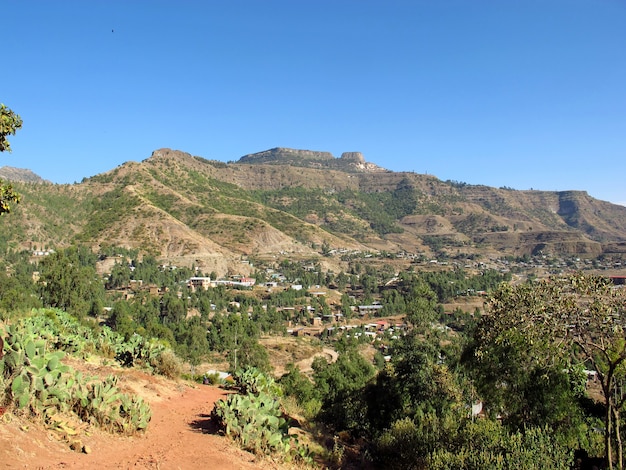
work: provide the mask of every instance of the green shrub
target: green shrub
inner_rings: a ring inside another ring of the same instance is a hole
[[[378,440],[376,444],[377,448],[376,456],[378,461],[382,466],[391,470],[398,469],[398,470],[419,468],[424,465],[424,455],[420,455],[421,440],[422,436],[418,433],[418,429],[412,419],[408,418],[404,418],[393,423],[390,429],[384,432]]]
[[[421,416],[417,421],[406,418],[394,422],[376,441],[376,453],[377,462],[381,467],[390,469],[473,470],[492,469],[496,470],[541,469],[545,468],[566,470],[571,468],[573,460],[572,452],[550,428],[529,428],[521,432],[511,432],[498,422],[487,419],[479,419],[474,421],[458,416],[453,420],[451,416],[437,417],[432,413]]]
[[[297,458],[306,462],[311,460],[308,450],[305,446],[300,445],[296,439],[289,434],[289,423],[284,413],[280,398],[282,391],[279,385],[275,383],[273,379],[255,369],[250,369],[237,373],[234,378],[242,394],[230,394],[226,400],[219,400],[215,405],[212,416],[216,423],[221,427],[225,434],[235,440],[246,450],[259,454],[278,454],[287,459]]]
[[[170,350],[165,350],[160,354],[150,361],[150,363],[155,373],[162,375],[170,379],[175,379],[181,376],[183,369],[183,361]]]
[[[204,384],[217,385],[223,382],[220,379],[219,373],[216,372],[208,374],[204,374],[202,378],[202,381]]]
[[[491,428],[488,434],[482,434],[483,429],[477,435],[470,431],[467,441],[458,449],[448,449],[440,448],[434,451],[429,457],[428,468],[435,470],[454,470],[458,469],[479,470],[487,468],[497,470],[538,470],[548,468],[558,470],[568,470],[572,468],[573,458],[572,452],[560,443],[549,428],[531,428],[522,432],[508,433],[502,428],[498,430]]]
[[[98,378],[84,379],[79,373],[70,388],[71,396],[70,400],[73,404],[72,410],[84,421],[90,422],[108,431],[126,434],[133,434],[138,431],[146,429],[151,417],[151,412],[148,404],[144,402],[142,398],[131,396],[121,392],[117,386],[118,378],[112,375],[103,380]]]

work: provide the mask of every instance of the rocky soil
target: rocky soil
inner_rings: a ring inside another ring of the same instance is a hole
[[[216,387],[169,381],[140,372],[134,371],[123,374],[121,382],[127,390],[138,393],[151,404],[152,418],[146,433],[130,437],[118,437],[96,429],[86,429],[80,437],[84,451],[73,451],[68,442],[34,422],[6,413],[0,419],[0,467],[6,469],[161,469],[205,469],[244,470],[262,468],[279,470],[284,467],[274,462],[259,458],[238,448],[233,442],[218,434],[209,417],[215,402],[227,393]]]

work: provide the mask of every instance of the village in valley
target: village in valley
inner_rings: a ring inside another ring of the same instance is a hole
[[[390,292],[402,289],[403,274],[426,275],[438,295],[439,322],[432,327],[454,332],[455,328],[464,329],[466,321],[472,321],[484,313],[484,303],[487,293],[501,282],[519,283],[577,271],[594,273],[611,279],[616,285],[623,284],[626,275],[621,256],[603,256],[597,259],[545,255],[541,253],[533,256],[452,259],[446,256],[440,258],[404,252],[393,253],[338,249],[326,249],[316,258],[290,262],[287,253],[258,259],[243,257],[238,262],[249,275],[233,274],[221,277],[214,272],[206,276],[198,266],[191,270],[170,264],[162,264],[157,268],[163,273],[186,272],[193,274],[172,286],[159,285],[132,278],[135,267],[122,255],[102,258],[101,265],[110,268],[129,269],[128,284],[115,286],[113,297],[129,301],[142,292],[158,298],[175,288],[177,298],[187,301],[186,318],[203,318],[210,333],[214,315],[244,315],[250,320],[258,319],[258,312],[271,312],[281,323],[271,331],[282,336],[313,339],[321,344],[331,345],[340,339],[349,339],[369,347],[386,361],[390,361],[389,346],[392,341],[407,333],[411,326],[406,320],[406,311],[389,303]],[[229,301],[220,305],[209,301],[210,311],[204,312],[193,306],[190,295],[222,296],[225,291],[229,292]],[[328,264],[345,266],[346,271],[323,270]],[[265,336],[265,343],[273,344],[271,336]],[[44,256],[48,253],[37,252],[32,256]],[[447,284],[444,289],[435,283]],[[464,280],[453,288],[458,279]]]

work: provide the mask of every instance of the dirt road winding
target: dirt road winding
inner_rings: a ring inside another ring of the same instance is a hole
[[[73,452],[67,444],[37,425],[6,414],[0,420],[0,468],[12,469],[157,469],[161,470],[188,469],[244,470],[261,468],[278,469],[282,467],[265,460],[260,461],[252,454],[242,451],[226,438],[216,435],[210,417],[214,402],[225,395],[224,391],[216,387],[178,383],[174,385],[163,380],[144,374],[125,378],[126,388],[138,393],[151,403],[152,419],[145,434],[131,437],[118,437],[96,430],[80,438],[89,453]]]

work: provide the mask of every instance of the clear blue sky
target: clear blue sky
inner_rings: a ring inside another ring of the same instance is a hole
[[[626,203],[626,3],[622,0],[222,0],[218,1],[102,0],[58,1],[4,0],[2,8],[2,67],[0,100],[22,116],[25,125],[11,141],[14,153],[0,155],[0,164],[29,169],[56,183],[70,183],[109,170],[126,161],[146,159],[154,149],[169,147],[214,160],[233,161],[244,155],[279,146],[332,152],[337,158],[345,151],[361,151],[366,160],[395,171],[413,171],[468,183],[520,189],[585,190],[598,199]]]

